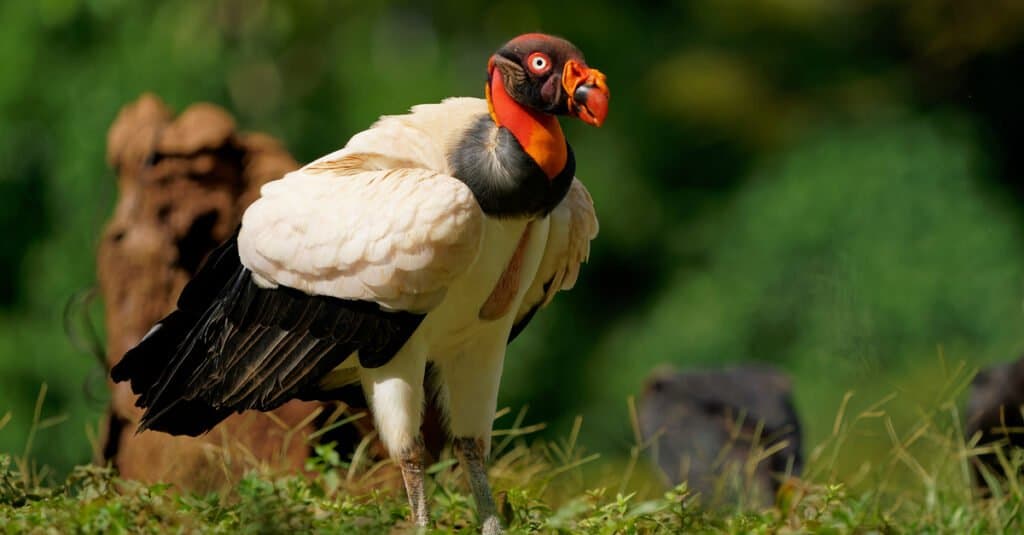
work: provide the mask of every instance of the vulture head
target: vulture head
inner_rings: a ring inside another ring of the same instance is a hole
[[[575,45],[561,38],[539,33],[531,33],[516,37],[500,48],[490,59],[488,66],[487,98],[491,108],[491,114],[500,125],[495,109],[503,106],[508,99],[530,110],[551,115],[568,115],[576,117],[593,126],[601,126],[607,116],[609,93],[605,75],[587,65],[582,53]]]

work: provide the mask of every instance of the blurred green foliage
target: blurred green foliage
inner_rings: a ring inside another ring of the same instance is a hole
[[[955,121],[900,118],[860,127],[828,128],[757,169],[749,185],[714,220],[717,244],[700,270],[678,272],[641,314],[614,327],[591,359],[585,383],[593,390],[583,400],[605,399],[605,405],[592,406],[591,431],[614,433],[614,421],[603,421],[596,415],[617,410],[613,392],[621,399],[634,390],[648,369],[667,359],[702,366],[742,360],[767,360],[795,374],[802,417],[808,419],[811,445],[822,440],[846,390],[857,390],[867,403],[908,386],[921,393],[949,379],[931,370],[944,358],[977,364],[1014,355],[1021,347],[1022,295],[1024,288],[1024,236],[1009,205],[978,180],[978,156]],[[888,408],[890,417],[912,419],[918,409],[913,394]]]
[[[654,364],[715,365],[747,360],[772,362],[791,372],[811,443],[828,433],[843,391],[907,393],[906,419],[940,381],[937,362],[965,360],[971,366],[1015,356],[1024,346],[1024,242],[1021,235],[1024,157],[1013,142],[1024,134],[1024,107],[1018,105],[1024,55],[1024,3],[1014,0],[972,4],[949,0],[695,0],[686,2],[528,1],[359,2],[316,0],[190,0],[159,2],[116,0],[44,0],[0,4],[0,233],[0,415],[11,410],[12,419],[0,434],[0,451],[22,451],[41,383],[50,387],[41,417],[66,414],[69,421],[39,432],[32,454],[60,472],[90,457],[85,426],[94,427],[103,408],[102,372],[93,358],[74,348],[61,325],[61,310],[74,293],[93,284],[96,239],[115,199],[114,176],[104,163],[104,133],[120,107],[145,91],[154,91],[179,110],[196,100],[226,106],[244,127],[278,136],[301,162],[335,149],[377,117],[452,95],[481,95],[487,55],[515,33],[541,30],[569,37],[609,79],[614,97],[608,123],[600,130],[565,122],[579,159],[578,174],[593,192],[603,231],[575,290],[558,298],[510,350],[501,403],[531,406],[531,415],[561,433],[579,412],[591,450],[623,453],[631,441],[625,401]]]

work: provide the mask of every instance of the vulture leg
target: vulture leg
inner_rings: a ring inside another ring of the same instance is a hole
[[[467,475],[477,508],[478,516],[481,522],[481,535],[496,535],[502,532],[501,526],[491,492],[484,460],[484,449],[482,440],[468,437],[461,437],[454,440],[454,448],[460,464]]]
[[[424,487],[424,447],[422,439],[417,439],[411,449],[401,454],[399,461],[411,511],[412,519],[416,526],[427,527],[429,520]]]
[[[502,532],[488,481],[485,461],[489,453],[491,435],[503,362],[505,336],[490,337],[500,343],[492,348],[488,345],[471,348],[461,357],[444,363],[439,369],[443,386],[439,392],[442,403],[448,409],[450,433],[454,440],[453,446],[460,465],[466,475],[477,506],[478,515],[484,535],[492,535]],[[507,324],[495,322],[495,328],[508,328]]]
[[[412,520],[418,526],[427,526],[429,519],[424,488],[424,446],[420,431],[424,401],[423,383],[426,361],[424,354],[413,339],[389,362],[377,368],[360,368],[361,381],[371,406],[381,441],[388,450],[391,457],[400,466],[411,508]]]

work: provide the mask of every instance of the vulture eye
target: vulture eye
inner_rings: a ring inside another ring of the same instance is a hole
[[[545,54],[541,52],[535,52],[529,56],[527,61],[529,69],[535,74],[541,75],[547,73],[551,67],[551,62],[549,57]]]

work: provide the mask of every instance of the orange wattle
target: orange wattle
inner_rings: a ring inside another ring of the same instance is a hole
[[[550,179],[559,175],[565,167],[568,157],[565,138],[559,123],[555,116],[526,108],[514,100],[506,91],[500,73],[492,69],[490,85],[486,92],[492,117],[498,125],[507,128],[519,142],[523,149],[536,162]]]

